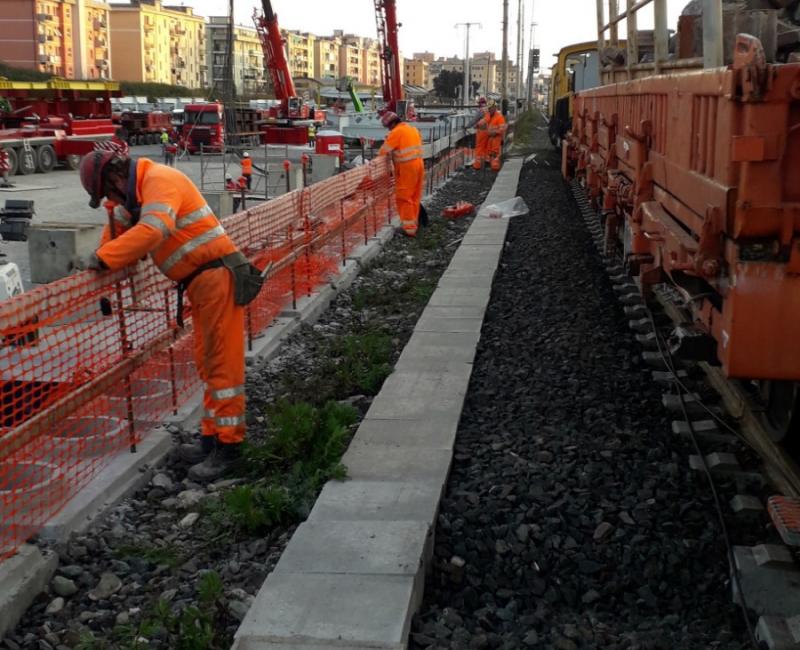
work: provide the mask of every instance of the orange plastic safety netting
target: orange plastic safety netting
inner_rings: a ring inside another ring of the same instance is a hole
[[[98,274],[84,271],[0,303],[0,390],[0,560],[10,555],[51,517],[116,453],[139,443],[145,434],[179,406],[201,386],[193,365],[190,309],[186,310],[184,330],[176,326],[177,295],[173,285],[148,260],[122,272]],[[246,325],[249,344],[283,310],[329,281],[355,247],[365,243],[394,217],[393,178],[386,157],[223,219],[223,226],[241,250],[261,269],[272,263],[264,290],[246,309]]]

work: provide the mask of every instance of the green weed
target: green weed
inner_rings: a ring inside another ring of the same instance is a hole
[[[115,549],[116,554],[120,559],[136,557],[157,565],[165,565],[173,569],[183,563],[184,559],[173,548],[167,548],[140,546],[133,545],[122,545]]]
[[[334,379],[337,397],[341,398],[356,394],[376,395],[386,377],[391,373],[392,349],[391,337],[387,334],[379,331],[371,331],[358,335],[348,335],[331,342],[330,357],[327,363],[326,374]]]

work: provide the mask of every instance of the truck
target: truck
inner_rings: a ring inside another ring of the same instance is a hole
[[[198,153],[201,149],[206,152],[222,152],[225,142],[224,107],[219,101],[200,104],[188,104],[184,106],[183,123],[181,133],[189,153]]]
[[[129,145],[158,144],[162,129],[171,131],[173,127],[171,113],[163,111],[123,111],[118,118],[119,125],[127,131],[127,140]]]

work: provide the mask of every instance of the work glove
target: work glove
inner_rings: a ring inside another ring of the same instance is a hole
[[[97,271],[101,271],[108,270],[107,265],[98,256],[96,252],[91,254],[86,264],[86,269]]]

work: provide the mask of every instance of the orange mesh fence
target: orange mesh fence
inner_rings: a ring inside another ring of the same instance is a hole
[[[183,330],[175,324],[177,297],[174,287],[147,259],[124,271],[108,273],[81,272],[0,303],[0,392],[0,561],[9,555],[64,506],[68,499],[95,475],[111,456],[142,441],[143,436],[201,387],[192,360],[193,340],[189,305]],[[241,250],[261,269],[272,263],[264,291],[246,308],[246,325],[249,344],[283,310],[327,282],[352,251],[375,235],[394,216],[393,179],[386,157],[223,219],[223,226]],[[436,163],[437,177],[447,172]]]
[[[438,187],[444,183],[459,170],[463,168],[469,158],[471,158],[471,149],[464,147],[460,147],[451,150],[439,156],[426,171],[426,193],[430,194]]]

